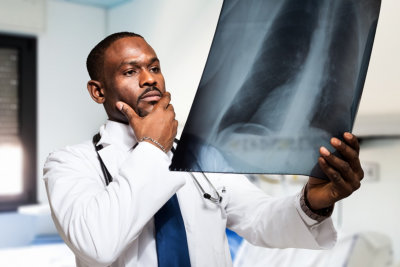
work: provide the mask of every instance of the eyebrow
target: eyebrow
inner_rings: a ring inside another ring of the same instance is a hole
[[[133,60],[131,61],[124,61],[120,64],[119,68],[120,68],[125,65],[138,66],[140,65],[138,61]],[[159,62],[159,59],[157,57],[153,57],[152,59],[151,57],[149,64],[147,65],[150,65],[154,63],[155,62]]]

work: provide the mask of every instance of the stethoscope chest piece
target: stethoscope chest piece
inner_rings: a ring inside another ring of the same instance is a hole
[[[223,197],[222,197],[214,186],[203,172],[201,172],[202,175],[207,182],[213,190],[214,192],[213,196],[209,193],[207,193],[198,181],[194,174],[190,172],[189,173],[198,187],[202,194],[204,198],[210,201],[215,204],[220,205],[223,199]],[[225,192],[225,188],[224,187],[222,192]]]

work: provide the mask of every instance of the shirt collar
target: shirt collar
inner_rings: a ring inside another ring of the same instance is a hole
[[[126,151],[130,150],[136,145],[137,141],[135,136],[133,130],[129,124],[125,124],[118,122],[108,120],[105,124],[100,127],[100,133],[101,137],[97,145],[103,145],[104,147],[111,144],[117,145],[117,146]]]

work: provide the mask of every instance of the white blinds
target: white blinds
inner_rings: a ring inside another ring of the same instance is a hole
[[[19,130],[18,109],[19,102],[18,97],[18,49],[0,48],[0,127],[0,143],[13,143],[17,142]]]

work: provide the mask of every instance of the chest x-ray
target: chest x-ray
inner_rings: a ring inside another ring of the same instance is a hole
[[[171,165],[170,170],[216,172],[302,174],[325,178],[317,164],[320,145],[332,149],[328,141],[334,136],[341,139],[343,133],[352,129],[366,75],[376,29],[381,0],[225,0],[204,72],[187,121]]]

